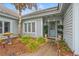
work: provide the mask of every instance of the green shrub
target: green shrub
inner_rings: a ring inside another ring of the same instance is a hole
[[[60,40],[59,42],[61,46],[64,46],[62,47],[66,46],[66,44],[64,40]]]
[[[3,39],[0,38],[0,42],[3,42]]]
[[[21,42],[25,44],[28,44],[30,42],[31,38],[31,36],[28,36],[24,35],[22,36],[21,37]]]
[[[38,37],[37,39],[33,40],[31,39],[29,43],[28,45],[27,43],[28,48],[30,48],[32,52],[36,50],[37,50],[37,49],[40,45],[41,44],[45,42],[44,38],[42,37]]]
[[[37,43],[40,44],[41,44],[45,42],[45,39],[42,37],[38,37],[37,39]]]
[[[20,41],[28,47],[32,52],[36,50],[39,46],[41,44],[45,42],[44,38],[43,37],[39,37],[35,39],[31,39],[33,38],[31,36],[27,36],[23,35],[25,36],[21,36],[21,40]]]
[[[32,52],[35,51],[38,47],[38,43],[37,45],[36,41],[32,41],[34,42],[30,42],[28,45],[28,46],[31,50]]]
[[[27,35],[24,35],[20,37],[23,39],[31,39],[31,36]]]
[[[66,51],[70,51],[70,47],[69,49],[66,45],[64,48],[63,46],[63,50]]]
[[[70,51],[70,49],[67,45],[64,40],[60,40],[59,42],[62,47],[63,50],[66,51]]]

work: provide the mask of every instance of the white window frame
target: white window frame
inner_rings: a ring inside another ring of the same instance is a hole
[[[2,22],[2,33],[0,33],[1,35],[3,32],[3,21],[1,21],[0,22]]]
[[[5,24],[5,22],[9,22],[7,21],[2,22]],[[8,26],[11,26],[11,23],[9,21],[10,25]],[[11,27],[10,29],[9,27],[9,33],[10,31]],[[5,30],[6,29],[2,30],[5,31]],[[5,25],[4,26],[5,28]],[[3,33],[4,33],[4,32],[3,31]]]
[[[36,22],[34,21],[29,21],[28,21],[24,23],[24,32],[26,33],[36,33],[34,32],[32,32],[32,23],[34,22],[36,24]],[[28,29],[28,23],[31,23],[31,31],[29,32]],[[25,24],[27,24],[27,32],[25,30]],[[35,32],[37,30],[35,29]],[[35,26],[35,27],[36,28],[36,25]]]
[[[26,24],[28,23],[24,23],[24,32],[28,32],[26,30],[28,29],[26,27],[28,26]],[[26,28],[26,29],[25,30],[25,28]]]
[[[32,32],[31,29],[32,26],[30,21],[29,23],[28,21],[27,25],[27,32],[30,33]],[[30,32],[28,29],[29,29],[28,26],[30,23]]]
[[[33,31],[33,28],[32,26],[33,26],[32,24],[34,23],[34,27],[36,27],[35,26],[35,22],[33,22],[32,21],[31,25],[32,29],[31,27],[31,31],[33,32],[36,32],[35,31],[35,28],[34,29],[34,31]]]
[[[10,32],[11,30],[11,22],[7,21],[4,21],[0,20],[2,23],[2,33],[0,33],[1,34],[5,33],[4,32],[4,22],[9,22],[10,24]]]

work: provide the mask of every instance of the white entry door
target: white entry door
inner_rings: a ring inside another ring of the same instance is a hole
[[[49,33],[49,37],[55,37],[56,35],[56,22],[55,21],[51,21],[50,23],[49,21],[49,28],[48,26],[49,30],[48,28]]]

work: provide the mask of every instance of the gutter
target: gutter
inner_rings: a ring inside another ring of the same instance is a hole
[[[60,13],[59,8],[60,7],[53,7],[55,8],[51,8],[43,10],[38,11],[25,15],[21,18],[26,19],[27,19],[35,17],[40,17],[53,14]]]
[[[1,16],[13,19],[18,19],[18,18],[12,15],[4,13],[5,12],[0,11],[0,14]]]

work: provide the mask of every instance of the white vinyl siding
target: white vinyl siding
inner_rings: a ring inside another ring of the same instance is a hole
[[[73,6],[73,36],[74,42],[73,40],[74,46],[74,54],[79,55],[79,3],[74,3]]]
[[[72,20],[73,21],[72,8],[72,3],[68,8],[64,16],[64,21],[63,26],[64,24],[64,28],[63,31],[64,29],[63,33],[64,31],[63,35],[64,33],[64,38],[66,42],[71,49],[73,49],[73,26],[72,22],[73,24]]]
[[[36,32],[37,36],[43,36],[43,22],[42,18],[41,18],[37,19],[36,23],[37,22],[36,26],[37,28],[36,27],[37,32],[37,34]]]
[[[16,20],[11,20],[12,24],[11,28],[11,32],[15,33],[13,34],[18,34],[18,21]]]

